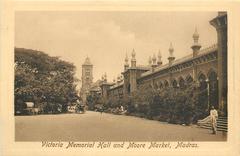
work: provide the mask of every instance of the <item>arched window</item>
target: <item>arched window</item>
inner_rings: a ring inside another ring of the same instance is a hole
[[[181,88],[185,88],[185,82],[183,78],[181,76],[179,79],[179,87]]]
[[[218,108],[218,82],[217,73],[215,71],[211,71],[208,73],[209,85],[209,102],[210,106],[215,106],[213,107]]]
[[[172,86],[173,88],[177,88],[178,86],[178,84],[176,80],[173,80],[172,82]]]
[[[169,84],[167,80],[164,81],[164,86],[165,88],[169,87]]]
[[[198,77],[199,87],[198,100],[200,104],[201,109],[204,110],[208,109],[208,85],[206,80],[207,80],[206,76],[202,73],[200,73]]]
[[[187,85],[192,83],[193,81],[193,79],[191,75],[189,75],[186,77],[186,81]]]
[[[160,83],[159,81],[159,87],[161,90],[164,86],[161,81]]]

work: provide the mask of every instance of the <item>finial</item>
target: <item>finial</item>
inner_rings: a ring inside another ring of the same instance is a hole
[[[159,49],[158,54],[158,59],[157,64],[160,65],[162,64],[161,57],[162,59],[161,51]]]
[[[133,48],[132,54],[132,58],[135,58],[136,52],[135,54],[135,50]]]
[[[156,63],[156,58],[155,54],[153,54],[152,61],[153,65],[157,64]]]
[[[136,54],[134,48],[132,52],[131,66],[132,67],[134,67],[135,69],[136,65],[136,61],[135,56]]]
[[[161,51],[159,49],[158,54],[158,59],[161,59],[162,55],[161,56]]]
[[[199,33],[198,35],[197,27],[195,27],[195,31],[193,35],[194,44],[195,43],[197,43],[199,38]]]
[[[106,71],[104,75],[104,80],[107,81],[107,76]]]
[[[152,59],[150,55],[149,57],[149,65],[153,64],[152,63]]]
[[[172,43],[172,41],[170,44],[169,51],[171,58],[173,55],[174,49]]]
[[[128,64],[128,57],[126,52],[125,63],[126,64]]]
[[[199,49],[200,51],[201,45],[198,43],[199,35],[196,27],[195,30],[195,31],[192,37],[193,37],[194,42],[192,46],[191,47],[193,51],[193,55],[194,57],[198,55]]]

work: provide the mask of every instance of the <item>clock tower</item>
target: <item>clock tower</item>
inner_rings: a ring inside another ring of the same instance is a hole
[[[82,84],[81,93],[82,99],[84,104],[86,104],[86,100],[88,93],[89,95],[89,90],[91,87],[93,80],[93,66],[90,61],[89,57],[88,56],[85,60],[85,61],[82,65]]]

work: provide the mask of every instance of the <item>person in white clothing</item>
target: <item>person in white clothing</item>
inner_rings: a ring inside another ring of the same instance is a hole
[[[213,134],[216,134],[217,128],[217,123],[218,113],[216,109],[215,109],[213,105],[211,108],[210,114],[211,122],[212,126]]]

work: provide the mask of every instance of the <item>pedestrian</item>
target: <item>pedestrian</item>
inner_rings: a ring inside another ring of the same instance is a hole
[[[121,114],[124,110],[123,106],[121,104],[120,109]]]
[[[210,116],[211,122],[213,133],[211,134],[216,134],[217,128],[217,123],[218,113],[216,109],[215,110],[214,106],[211,107]]]

